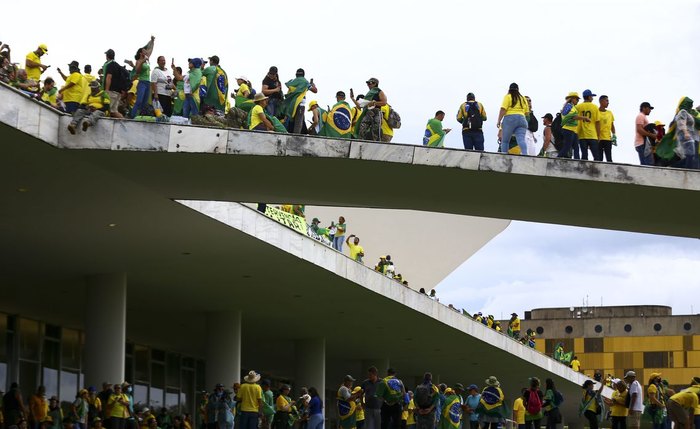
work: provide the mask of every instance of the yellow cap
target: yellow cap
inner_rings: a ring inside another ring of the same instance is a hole
[[[665,126],[665,124],[658,120],[653,123],[657,126]]]
[[[48,52],[48,48],[46,44],[41,44],[37,47],[42,50],[43,50],[45,54],[46,53]]]
[[[318,105],[317,101],[314,100],[309,103],[308,111],[311,111],[313,107]]]
[[[580,98],[578,92],[569,92],[565,99],[573,98],[573,97],[581,99]]]

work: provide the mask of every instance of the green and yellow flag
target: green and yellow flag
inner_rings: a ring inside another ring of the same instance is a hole
[[[675,155],[675,150],[678,143],[676,136],[677,133],[675,119],[664,136],[661,141],[656,147],[655,155],[667,161],[671,161]],[[693,100],[688,97],[682,97],[679,103],[676,112],[676,116],[682,110],[686,110],[695,120],[695,128],[700,130],[700,113],[693,108]]]
[[[350,105],[344,101],[340,101],[334,105],[331,109],[325,116],[325,124],[322,135],[335,138],[351,138],[352,134],[352,111]]]
[[[440,421],[440,429],[459,429],[462,415],[462,411],[460,398],[456,394],[452,394],[446,397],[442,412],[442,415]]]
[[[285,83],[288,88],[288,91],[283,101],[282,100],[281,110],[284,115],[289,118],[293,118],[296,111],[307,93],[309,86],[309,82],[304,76],[300,76]]]
[[[255,104],[253,100],[246,97],[240,96],[236,96],[235,99],[235,107],[245,111],[245,112],[249,112],[254,106]]]
[[[444,138],[446,134],[442,127],[442,122],[435,118],[431,118],[426,125],[426,129],[424,134],[423,143],[424,146],[433,147],[444,147]]]

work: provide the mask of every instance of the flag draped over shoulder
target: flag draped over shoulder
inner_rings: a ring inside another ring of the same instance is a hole
[[[283,114],[289,118],[293,118],[298,107],[304,98],[309,88],[309,82],[305,77],[301,76],[287,82],[285,84],[289,89],[282,102],[281,110]]]
[[[676,153],[679,142],[677,136],[677,126],[675,118],[674,121],[670,126],[668,131],[664,136],[661,141],[656,147],[655,155],[667,161],[671,161]],[[695,130],[700,129],[700,114],[697,110],[693,109],[693,100],[687,97],[682,97],[676,110],[676,118],[681,110],[685,110],[694,120]]]
[[[350,138],[352,133],[352,114],[350,105],[344,101],[340,101],[334,105],[331,109],[325,116],[325,125],[323,128],[323,135],[336,138]]]
[[[249,112],[254,106],[255,105],[253,100],[246,97],[240,96],[236,96],[235,99],[235,107],[236,107],[243,110],[247,112]]]
[[[287,129],[284,126],[279,119],[271,115],[264,111],[266,118],[272,123],[273,127],[273,131],[280,133],[288,133]],[[249,129],[252,121],[251,112],[252,108],[248,111],[246,119],[245,129]]]
[[[442,125],[440,121],[433,118],[428,121],[424,135],[423,142],[423,146],[434,147],[442,147],[444,143],[445,132],[442,129]]]
[[[226,106],[228,90],[229,85],[227,75],[221,67],[215,66],[216,69],[211,82],[210,81],[206,100],[207,104],[212,106],[219,110],[224,110]]]
[[[459,429],[462,415],[461,402],[459,396],[454,394],[446,397],[443,407],[440,422],[441,429]]]
[[[505,417],[508,411],[504,403],[504,394],[500,387],[492,386],[488,386],[483,389],[477,411],[478,413],[493,417]]]

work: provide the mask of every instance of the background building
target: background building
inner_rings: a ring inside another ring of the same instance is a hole
[[[536,349],[551,356],[558,342],[562,342],[565,351],[573,350],[580,360],[583,373],[592,377],[597,370],[605,377],[608,373],[621,378],[628,369],[636,371],[639,381],[645,383],[652,372],[661,372],[663,377],[673,386],[687,386],[691,378],[700,374],[700,336],[697,331],[700,326],[700,315],[672,315],[672,308],[664,306],[631,306],[550,308],[534,309],[526,313],[522,325],[523,332],[532,328],[537,334]]]

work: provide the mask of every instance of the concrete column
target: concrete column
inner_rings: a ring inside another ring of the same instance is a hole
[[[85,319],[85,386],[91,385],[98,386],[104,381],[112,383],[120,383],[124,381],[126,329],[126,307],[127,277],[125,273],[112,273],[95,275],[87,277],[87,295]]]
[[[241,311],[227,311],[225,312],[215,312],[207,314],[207,340],[205,377],[207,390],[212,390],[218,382],[230,389],[234,382],[241,382]]]
[[[325,348],[325,338],[314,338],[312,339],[297,340],[295,344],[296,376],[294,389],[297,393],[300,387],[315,387],[318,391],[325,404],[326,400],[325,392],[326,388],[325,375],[326,371]],[[328,406],[324,406],[324,416],[326,407]]]

